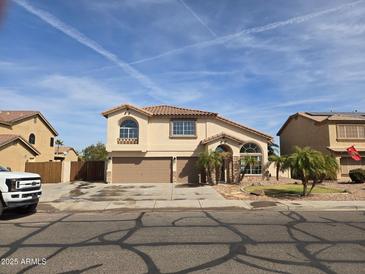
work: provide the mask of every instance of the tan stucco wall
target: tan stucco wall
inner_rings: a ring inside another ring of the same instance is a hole
[[[327,147],[329,146],[329,133],[327,124],[317,124],[309,119],[299,116],[292,119],[282,131],[280,137],[280,147],[281,155],[287,155],[293,152],[294,146],[304,147],[307,146],[325,153],[328,153]]]
[[[0,125],[0,134],[14,134],[22,136],[25,140],[29,141],[29,136],[32,132],[36,138],[34,146],[41,154],[36,157],[35,161],[40,162],[45,161],[49,161],[54,159],[54,147],[50,147],[50,138],[55,136],[51,130],[47,127],[43,120],[36,116],[36,117],[28,119],[24,121],[14,125],[11,128]]]
[[[65,157],[64,161],[78,161],[78,156],[73,150],[69,150],[71,151],[68,151]]]
[[[261,148],[263,156],[263,165],[268,159],[267,140],[260,136],[243,129],[238,128],[223,122],[210,118],[200,118],[196,120],[196,138],[170,138],[170,117],[148,117],[133,110],[123,110],[110,115],[107,120],[107,142],[106,147],[110,157],[186,157],[197,156],[205,149],[209,149],[214,150],[221,142],[209,143],[206,147],[200,144],[203,139],[223,132],[244,141],[245,143],[252,142],[257,144]],[[130,144],[117,144],[117,140],[119,136],[120,124],[126,118],[130,117],[137,121],[139,125],[139,144],[134,145]],[[228,139],[227,143],[232,150],[234,156],[240,156],[240,151],[241,145]]]
[[[0,150],[0,165],[6,167],[10,167],[12,171],[25,171],[25,162],[28,161],[33,161],[34,157],[34,155],[22,144],[18,141],[15,141],[10,144],[7,145]]]

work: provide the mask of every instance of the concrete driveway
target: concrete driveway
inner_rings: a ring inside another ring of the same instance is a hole
[[[61,202],[79,200],[100,202],[103,201],[109,202],[116,201],[148,201],[157,200],[162,201],[181,200],[223,200],[225,199],[210,186],[193,186],[177,184],[110,184],[83,182],[78,182],[71,183],[49,184],[43,185],[43,195],[40,202]]]

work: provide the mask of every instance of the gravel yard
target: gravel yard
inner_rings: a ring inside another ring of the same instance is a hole
[[[316,194],[312,194],[309,196],[304,198],[299,196],[292,195],[288,195],[284,197],[277,198],[264,195],[259,196],[250,194],[240,190],[252,185],[252,183],[243,183],[239,185],[225,184],[221,184],[213,186],[215,189],[227,199],[238,200],[269,200],[273,201],[282,200],[324,200],[322,201],[329,200],[345,201],[354,200],[365,200],[365,184],[354,184],[347,182],[325,181],[327,182],[322,183],[321,186],[339,189],[348,191],[345,193],[336,193]],[[269,181],[264,180],[257,184],[262,185],[279,184],[292,183],[296,183],[301,184],[301,182],[297,180],[287,179],[289,178],[283,178],[278,181],[272,177]]]

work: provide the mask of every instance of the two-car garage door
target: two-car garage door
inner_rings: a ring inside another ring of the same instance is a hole
[[[171,183],[171,164],[172,166],[171,158],[163,158],[159,157],[157,158],[135,157],[114,157],[113,160],[112,175],[113,179],[113,183]]]

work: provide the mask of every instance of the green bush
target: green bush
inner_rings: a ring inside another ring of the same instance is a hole
[[[365,170],[358,168],[360,169],[356,169],[350,170],[349,175],[352,181],[352,182],[359,183],[364,183],[365,181]]]

